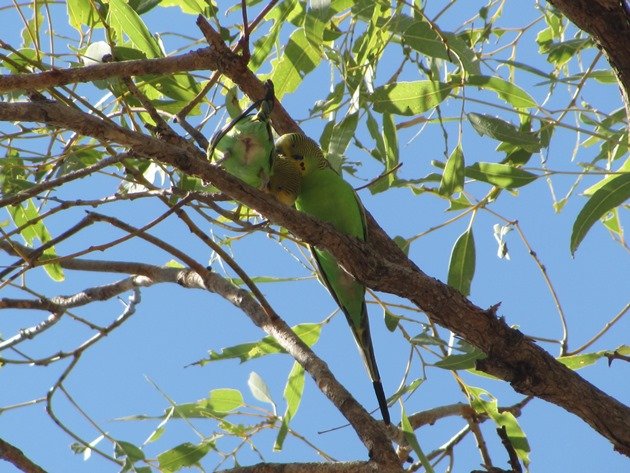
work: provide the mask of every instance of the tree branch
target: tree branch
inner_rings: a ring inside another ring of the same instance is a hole
[[[488,357],[479,364],[479,369],[509,382],[517,392],[542,398],[559,406],[580,417],[602,435],[610,440],[618,451],[630,456],[630,409],[597,388],[563,365],[520,332],[511,328],[491,310],[485,310],[476,306],[454,289],[422,272],[370,218],[370,239],[366,243],[338,233],[333,228],[276,201],[270,196],[243,183],[207,161],[202,153],[192,153],[156,139],[99,120],[89,115],[53,102],[32,103],[0,103],[0,119],[10,116],[12,120],[35,121],[71,129],[82,134],[116,142],[129,148],[139,156],[151,157],[211,183],[224,193],[266,216],[271,221],[286,228],[306,242],[329,250],[351,274],[370,288],[397,295],[410,300],[428,315],[431,319],[481,349]]]
[[[24,455],[24,454],[21,450],[0,438],[0,458],[12,464],[20,470],[26,473],[45,473],[47,472]]]
[[[630,121],[630,16],[623,1],[615,0],[547,0],[579,28],[591,35],[603,50],[617,77],[626,109],[626,115]]]

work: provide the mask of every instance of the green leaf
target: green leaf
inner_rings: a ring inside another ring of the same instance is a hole
[[[273,449],[276,451],[282,450],[283,444],[287,434],[290,422],[297,412],[302,399],[305,382],[305,371],[299,363],[295,362],[289,374],[283,395],[287,405],[278,434]]]
[[[478,75],[470,75],[465,79],[465,84],[496,92],[499,97],[503,100],[517,108],[529,108],[538,106],[536,101],[526,92],[518,86],[499,77]],[[455,77],[452,85],[457,87],[457,78]]]
[[[603,186],[596,190],[579,213],[573,225],[570,243],[570,249],[572,256],[594,223],[608,212],[623,203],[630,198],[630,173],[625,173],[617,176],[610,180]]]
[[[330,0],[311,0],[304,19],[304,28],[306,37],[311,45],[318,49],[322,47],[325,28],[333,12],[330,7]]]
[[[173,473],[183,468],[195,465],[213,448],[213,443],[209,441],[204,441],[197,445],[188,442],[183,443],[172,449],[164,452],[158,455],[159,468],[162,473]]]
[[[273,400],[268,386],[261,376],[256,373],[257,372],[251,371],[248,380],[248,385],[253,396],[259,401],[271,404],[273,406],[274,414],[276,411],[276,406]]]
[[[367,23],[367,30],[355,43],[354,50],[357,66],[362,67],[368,64],[373,64],[377,63],[387,43],[389,42],[391,35],[388,30],[379,25],[386,24],[390,20],[392,12],[392,7],[389,3],[383,2],[373,2],[371,17]]]
[[[274,82],[276,99],[280,100],[286,94],[294,91],[301,83],[305,76],[317,66],[320,60],[320,52],[312,46],[306,38],[305,32],[303,28],[298,28],[290,36],[284,50],[284,54],[276,61],[272,61],[273,71],[270,78]]]
[[[396,14],[390,21],[378,23],[379,27],[386,28],[397,36],[402,43],[427,56],[446,60],[458,66],[462,63],[465,70],[472,74],[479,74],[479,62],[475,53],[462,39],[453,33],[439,31],[435,25],[431,24],[422,17],[415,18],[402,14]]]
[[[464,187],[464,155],[460,144],[458,144],[449,157],[446,163],[438,191],[440,195],[449,196],[453,194],[453,193],[462,191]]]
[[[557,358],[558,361],[572,370],[577,370],[591,365],[595,363],[600,359],[606,357],[618,355],[626,356],[630,356],[630,345],[623,345],[614,350],[604,350],[596,352],[562,357]]]
[[[409,254],[410,244],[409,240],[399,235],[393,238],[393,239],[396,244],[403,252],[407,257]]]
[[[178,404],[168,409],[163,416],[165,420],[170,417],[185,419],[198,418],[207,418],[222,417],[236,409],[244,405],[244,400],[241,392],[235,389],[225,388],[210,390],[209,397],[190,403]]]
[[[89,0],[67,0],[66,3],[69,25],[76,29],[77,31],[82,32],[82,26],[84,25],[89,27],[93,27],[101,22],[96,10],[91,7],[95,4]]]
[[[499,412],[497,399],[488,392],[480,388],[470,386],[466,386],[466,390],[469,395],[470,404],[477,413],[481,414],[485,414],[494,421],[499,428],[505,427],[507,436],[518,457],[527,467],[530,462],[529,457],[530,447],[528,443],[527,438],[514,415],[506,411]],[[489,400],[484,399],[486,396]]]
[[[553,43],[547,47],[548,57],[546,60],[557,67],[561,67],[575,57],[576,53],[585,48],[593,46],[593,40],[589,37],[584,39],[573,39],[558,43]]]
[[[206,16],[210,16],[206,10],[206,7],[212,3],[205,0],[161,0],[160,5],[165,7],[168,6],[179,7],[183,13],[194,15],[202,14],[206,14]]]
[[[248,64],[249,68],[255,73],[265,61],[276,43],[280,32],[284,25],[292,21],[297,17],[304,14],[302,3],[297,0],[289,0],[276,4],[268,13],[264,19],[274,22],[267,34],[255,41],[252,55]]]
[[[144,460],[145,458],[144,452],[134,444],[125,441],[115,440],[115,454],[116,458],[126,457],[133,463],[140,460]]]
[[[481,360],[486,358],[486,354],[479,349],[475,349],[469,353],[459,354],[455,354],[449,355],[434,364],[435,367],[437,367],[448,370],[467,370],[475,368],[477,360]]]
[[[394,332],[398,326],[400,322],[400,318],[395,316],[395,315],[385,307],[384,312],[384,320],[386,327],[390,332]]]
[[[342,120],[334,125],[332,131],[328,148],[328,153],[335,155],[343,155],[355,133],[358,122],[358,113],[352,113],[346,115]]]
[[[38,210],[30,198],[24,207],[23,205],[8,206],[7,209],[16,227],[21,227],[29,222],[33,222],[21,230],[20,234],[28,246],[33,247],[36,240],[38,240],[43,244],[49,242],[52,238],[48,230],[39,216]],[[51,264],[43,264],[44,269],[51,279],[58,282],[62,281],[65,279],[62,267],[56,262]],[[40,262],[56,258],[57,256],[53,245],[45,250],[39,258]]]
[[[375,150],[372,151],[372,155],[373,155],[380,161],[385,162],[385,154],[386,156],[385,144],[381,128],[372,114],[369,110],[366,111],[367,117],[366,123],[369,132],[371,136],[375,143]]]
[[[411,447],[418,457],[421,463],[424,467],[427,473],[435,473],[428,459],[425,455],[421,448],[417,438],[408,418],[405,411],[404,407],[402,407],[401,420],[401,424],[402,430],[408,445]]]
[[[475,270],[475,245],[472,226],[462,234],[457,240],[452,250],[449,265],[447,284],[456,289],[467,297],[470,293],[470,289]]]
[[[244,404],[244,401],[241,392],[235,389],[225,388],[215,389],[211,391],[209,396],[206,400],[206,406],[214,412],[223,413],[231,412]]]
[[[413,115],[425,112],[435,107],[447,98],[452,88],[451,85],[440,82],[424,80],[426,81],[398,82],[378,87],[371,96],[374,110],[381,113],[390,113],[400,115]]]
[[[619,175],[619,173],[630,173],[630,155],[626,160],[616,172],[615,174],[611,174],[607,175],[601,180],[595,184],[586,189],[582,195],[591,196],[599,189],[603,187],[608,183]]]
[[[158,58],[163,56],[162,52],[157,41],[152,35],[140,17],[124,0],[109,0],[108,20],[111,26],[115,29],[120,40],[126,35],[133,45],[145,53],[148,58]]]
[[[536,180],[538,176],[534,174],[516,167],[506,164],[479,162],[465,168],[465,175],[470,178],[489,183],[498,187],[508,189],[522,187]]]
[[[488,136],[499,141],[510,143],[516,145],[533,152],[540,150],[542,146],[539,139],[534,133],[517,129],[514,125],[498,118],[486,115],[474,113],[468,113],[467,117],[472,126],[479,134]]]
[[[266,355],[285,352],[275,340],[272,336],[267,336],[258,341],[240,344],[225,348],[218,352],[210,350],[208,358],[202,359],[192,364],[204,365],[209,362],[230,359],[238,359],[242,362],[248,361]],[[319,338],[321,331],[321,324],[306,323],[292,327],[292,329],[299,338],[309,346],[314,345]]]
[[[391,113],[384,113],[382,117],[383,123],[383,138],[385,169],[384,171],[387,175],[379,179],[370,186],[370,191],[374,194],[387,190],[394,184],[397,178],[395,172],[391,172],[399,165],[399,147],[395,121]]]

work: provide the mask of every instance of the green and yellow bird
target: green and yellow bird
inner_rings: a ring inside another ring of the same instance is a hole
[[[254,103],[214,136],[207,151],[208,160],[215,162],[227,172],[253,187],[263,189],[267,187],[271,176],[274,159],[274,144],[269,119],[273,106],[273,95],[270,97]],[[260,107],[258,113],[252,114],[256,107]]]
[[[295,169],[300,175],[297,187],[290,182],[285,182],[285,188],[297,188],[295,202],[296,208],[322,221],[330,223],[339,231],[353,236],[361,240],[366,240],[366,223],[364,210],[354,190],[330,165],[316,142],[303,134],[293,133],[281,136],[275,143],[277,160],[285,159],[294,165],[294,170],[286,173],[295,181]],[[371,339],[369,322],[365,299],[365,287],[341,267],[333,255],[327,251],[312,247],[312,252],[318,267],[321,278],[343,312],[361,352],[365,365],[371,379],[384,422],[389,425],[390,419],[386,397],[383,389]],[[276,182],[281,182],[282,178],[276,176]]]

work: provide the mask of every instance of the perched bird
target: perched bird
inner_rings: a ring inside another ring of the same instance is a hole
[[[218,132],[213,138],[207,152],[208,159],[215,162],[226,171],[248,184],[259,189],[264,189],[269,184],[274,158],[274,144],[269,119],[273,106],[273,94],[270,98],[266,98],[253,104],[236,118],[226,127]],[[256,115],[251,114],[256,107],[261,107]]]
[[[300,193],[302,176],[298,168],[293,161],[276,153],[275,154],[272,170],[272,174],[265,190],[272,195],[278,200],[288,206],[293,206],[295,201]]]
[[[278,159],[288,159],[301,175],[295,203],[297,209],[334,226],[337,230],[362,240],[366,240],[366,223],[363,207],[353,189],[330,165],[316,142],[303,134],[293,133],[281,136],[275,143]],[[371,337],[367,310],[365,300],[365,287],[341,267],[333,255],[327,251],[312,247],[312,252],[318,267],[321,278],[343,312],[361,352],[365,365],[371,379],[383,419],[387,425],[391,422],[386,399],[378,370]]]

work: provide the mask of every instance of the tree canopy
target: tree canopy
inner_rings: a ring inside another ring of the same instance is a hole
[[[0,377],[5,387],[0,394],[0,457],[22,471],[184,471],[188,469],[246,471],[524,471],[539,468],[576,471],[613,470],[630,456],[627,367],[628,247],[624,232],[630,194],[628,119],[630,108],[630,7],[618,1],[579,2],[278,0],[230,2],[187,0],[71,0],[19,3],[1,8],[0,63],[1,222]],[[269,119],[276,136],[296,131],[316,139],[330,164],[354,187],[366,210],[367,240],[352,238],[226,173],[206,152],[212,137],[268,92],[271,83],[276,99]],[[365,285],[376,354],[394,423],[384,426],[350,331],[330,294],[319,284],[308,245],[328,250],[348,273]]]

